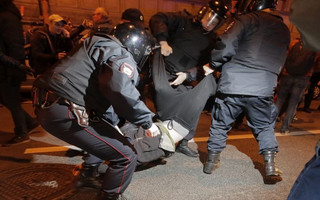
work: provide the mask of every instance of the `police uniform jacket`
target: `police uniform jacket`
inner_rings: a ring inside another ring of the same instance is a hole
[[[141,125],[150,124],[151,127],[153,114],[139,98],[141,96],[135,86],[138,80],[138,75],[137,66],[131,54],[127,50],[117,39],[111,36],[93,36],[86,39],[81,47],[72,54],[69,55],[64,59],[57,63],[54,67],[38,77],[34,82],[34,86],[49,90],[62,97],[86,108],[89,113],[93,111],[99,115],[110,119],[115,112],[106,112],[113,109],[120,116],[137,125]]]
[[[181,12],[172,12],[166,13],[160,12],[151,17],[150,22],[150,27],[153,34],[157,39],[159,41],[167,41],[172,48],[173,49],[173,53],[165,57],[165,61],[167,70],[173,74],[177,72],[189,72],[192,74],[188,77],[191,81],[196,79],[196,67],[201,67],[205,64],[209,62],[210,53],[214,46],[216,38],[216,34],[213,32],[203,32],[201,23],[195,22],[193,21],[193,17],[185,11]]]
[[[217,42],[216,47],[212,52],[212,59],[211,64],[215,67],[222,67],[222,72],[218,87],[218,92],[229,94],[255,96],[272,96],[277,82],[277,78],[282,68],[286,58],[286,52],[290,42],[290,34],[288,28],[283,22],[281,17],[273,14],[262,11],[257,11],[242,15],[237,17],[230,25]]]

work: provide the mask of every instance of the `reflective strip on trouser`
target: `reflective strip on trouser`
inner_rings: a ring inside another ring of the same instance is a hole
[[[51,108],[45,109],[36,108],[35,112],[40,123],[45,130],[58,138],[78,147],[95,156],[104,160],[110,161],[110,163],[104,177],[104,181],[102,187],[105,192],[112,195],[113,194],[123,193],[130,183],[136,166],[136,155],[131,144],[122,136],[118,133],[116,129],[109,125],[103,122],[92,123],[86,128],[79,126],[74,115],[68,109],[67,105],[61,105],[57,103],[52,106]]]

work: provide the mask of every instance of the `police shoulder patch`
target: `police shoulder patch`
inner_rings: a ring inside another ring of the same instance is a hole
[[[125,74],[130,78],[132,78],[134,75],[135,71],[134,66],[133,68],[130,64],[126,63],[123,63],[120,67],[120,72]]]

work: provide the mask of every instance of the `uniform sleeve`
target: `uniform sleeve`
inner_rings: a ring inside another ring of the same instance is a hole
[[[239,42],[241,39],[243,35],[244,29],[244,25],[240,19],[235,19],[227,28],[226,30],[217,40],[215,48],[212,50],[211,54],[211,58],[210,65],[214,67],[215,68],[221,67],[223,64],[227,62],[235,55],[238,48]]]
[[[97,59],[97,64],[101,66],[99,74],[99,82],[100,90],[104,97],[110,102],[114,109],[117,114],[122,117],[134,124],[139,125],[149,124],[152,123],[152,118],[154,114],[148,109],[144,102],[140,100],[140,94],[135,86],[138,78],[138,74],[137,67],[133,59],[128,52],[119,56],[115,56],[112,50],[108,49],[101,48],[96,52],[100,55],[95,55]],[[110,57],[106,55],[114,55]],[[127,50],[122,49],[122,52]],[[107,60],[103,59],[109,57]],[[105,56],[101,56],[102,53]]]
[[[169,12],[165,13],[163,12],[158,12],[158,13],[152,16],[149,22],[149,25],[152,33],[158,41],[167,41],[168,37],[172,34],[170,33],[175,33],[181,25],[185,21],[186,17],[179,12],[175,13],[173,12]]]

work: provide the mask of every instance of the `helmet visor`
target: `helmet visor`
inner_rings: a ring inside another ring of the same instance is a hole
[[[203,29],[208,32],[213,30],[219,26],[222,20],[220,16],[217,16],[219,15],[212,10],[210,8],[203,17],[202,16],[201,22]]]

